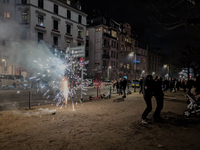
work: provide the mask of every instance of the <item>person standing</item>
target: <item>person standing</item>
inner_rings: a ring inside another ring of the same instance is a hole
[[[119,81],[117,80],[116,85],[117,93],[118,95],[119,89]]]
[[[120,87],[119,85],[120,90],[119,95],[122,95],[123,81],[124,80],[120,79]]]
[[[115,78],[112,83],[113,89],[113,94],[114,92],[116,82]]]
[[[140,83],[140,89],[139,94],[143,93],[143,82],[144,78],[143,76],[140,80],[139,85]]]
[[[141,120],[142,118],[141,122],[145,124],[146,124],[148,123],[146,118],[149,113],[151,112],[152,108],[152,104],[151,100],[152,96],[152,88],[153,84],[152,79],[153,79],[152,75],[146,75],[148,76],[144,79],[143,84],[143,97],[146,103],[146,107],[147,106],[142,115]]]
[[[123,87],[123,91],[124,95],[123,98],[126,98],[126,91],[127,81],[125,77],[124,78],[122,83]]]
[[[153,119],[156,123],[157,122],[161,121],[160,113],[163,108],[164,96],[164,94],[162,88],[162,78],[160,77],[161,78],[156,78],[154,81],[154,85],[153,92],[156,99],[157,105],[156,109],[153,115]]]

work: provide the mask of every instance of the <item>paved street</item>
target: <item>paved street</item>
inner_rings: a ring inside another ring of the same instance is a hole
[[[180,91],[176,93],[165,92],[165,96],[164,107],[160,115],[164,118],[164,123],[152,123],[145,125],[141,123],[141,115],[146,106],[142,95],[137,92],[127,96],[124,100],[120,95],[114,95],[109,99],[101,99],[75,104],[73,110],[70,101],[67,108],[61,108],[51,105],[35,106],[33,110],[22,109],[18,109],[14,111],[0,111],[1,126],[0,131],[0,149],[5,150],[37,149],[38,150],[51,149],[92,150],[136,150],[158,150],[162,149],[177,150],[196,150],[200,148],[199,139],[199,122],[199,118],[187,118],[182,115],[187,106],[183,91]],[[147,118],[151,118],[156,107],[156,103],[155,98],[152,98],[153,109]],[[52,111],[57,112],[52,115]]]

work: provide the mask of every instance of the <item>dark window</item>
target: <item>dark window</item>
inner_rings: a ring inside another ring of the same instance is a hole
[[[9,76],[8,80],[9,79],[14,80],[14,77],[13,76]]]
[[[104,50],[103,53],[103,55],[106,55],[106,50]]]
[[[111,57],[113,57],[113,51],[111,51]]]
[[[86,40],[86,47],[90,46],[89,45],[89,40]]]
[[[38,0],[38,6],[39,8],[43,8],[44,3],[43,0]]]
[[[103,66],[106,66],[106,61],[103,61]]]
[[[53,26],[53,29],[58,30],[58,21],[54,20],[53,24],[54,22]]]
[[[116,54],[114,51],[114,57],[115,59],[115,54]]]
[[[43,33],[39,32],[38,33],[38,42],[41,42],[43,39]]]
[[[57,14],[58,14],[58,5],[54,4],[54,13]]]
[[[70,19],[71,19],[71,11],[67,10],[67,18]]]
[[[71,25],[68,25],[67,23],[67,33],[70,34],[71,34]]]
[[[118,54],[117,52],[116,59],[118,59]]]
[[[79,23],[82,23],[82,17],[83,16],[79,15],[78,20]]]
[[[23,4],[27,4],[27,0],[21,0],[22,5]]]
[[[26,13],[21,13],[21,23],[28,23],[28,14]]]
[[[107,42],[104,38],[104,44],[105,46]]]
[[[78,42],[78,46],[81,46],[81,44],[82,43]]]
[[[116,68],[118,68],[118,63],[116,61]]]
[[[89,50],[86,50],[86,57],[89,57]]]
[[[7,0],[7,3],[9,3],[9,0]]]
[[[58,46],[58,37],[54,36],[53,38],[53,42],[54,46]]]
[[[3,0],[3,3],[6,3],[6,0]]]

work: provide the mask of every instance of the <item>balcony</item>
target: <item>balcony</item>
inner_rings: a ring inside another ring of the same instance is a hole
[[[107,48],[110,49],[110,45],[102,45],[103,48]]]
[[[104,65],[103,64],[102,69],[107,69],[107,67],[108,66]]]
[[[103,36],[115,39],[118,39],[114,37],[113,38],[110,34],[106,33],[103,33]]]
[[[106,54],[102,55],[102,58],[110,59],[110,56],[108,55],[104,55]]]

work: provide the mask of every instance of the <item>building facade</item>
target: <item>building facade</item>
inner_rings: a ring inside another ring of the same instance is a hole
[[[67,48],[85,45],[86,41],[86,20],[87,14],[82,11],[80,2],[72,0],[0,0],[0,18],[9,22],[9,20],[15,20],[17,25],[16,26],[19,33],[20,31],[19,37],[22,40],[32,41],[36,41],[40,42],[43,41],[55,49],[66,51]],[[16,71],[12,74],[20,73]]]
[[[103,79],[107,78],[112,79],[116,79],[120,76],[118,76],[119,68],[119,64],[118,57],[119,59],[118,42],[118,30],[120,26],[119,24],[105,15],[102,15],[99,11],[95,11],[93,16],[88,19],[88,24],[86,34],[86,60],[89,60],[89,65],[88,63],[87,70],[88,72],[87,77],[94,77],[99,79]]]
[[[143,43],[141,41],[137,39],[137,34],[132,30],[130,25],[127,23],[125,23],[121,25],[121,29],[119,33],[119,41],[120,53],[120,57],[119,62],[120,60],[120,66],[119,77],[127,76],[128,81],[129,80],[138,79],[145,75],[145,74],[147,71],[147,58],[148,52],[148,48],[147,44],[146,47],[139,43]]]

